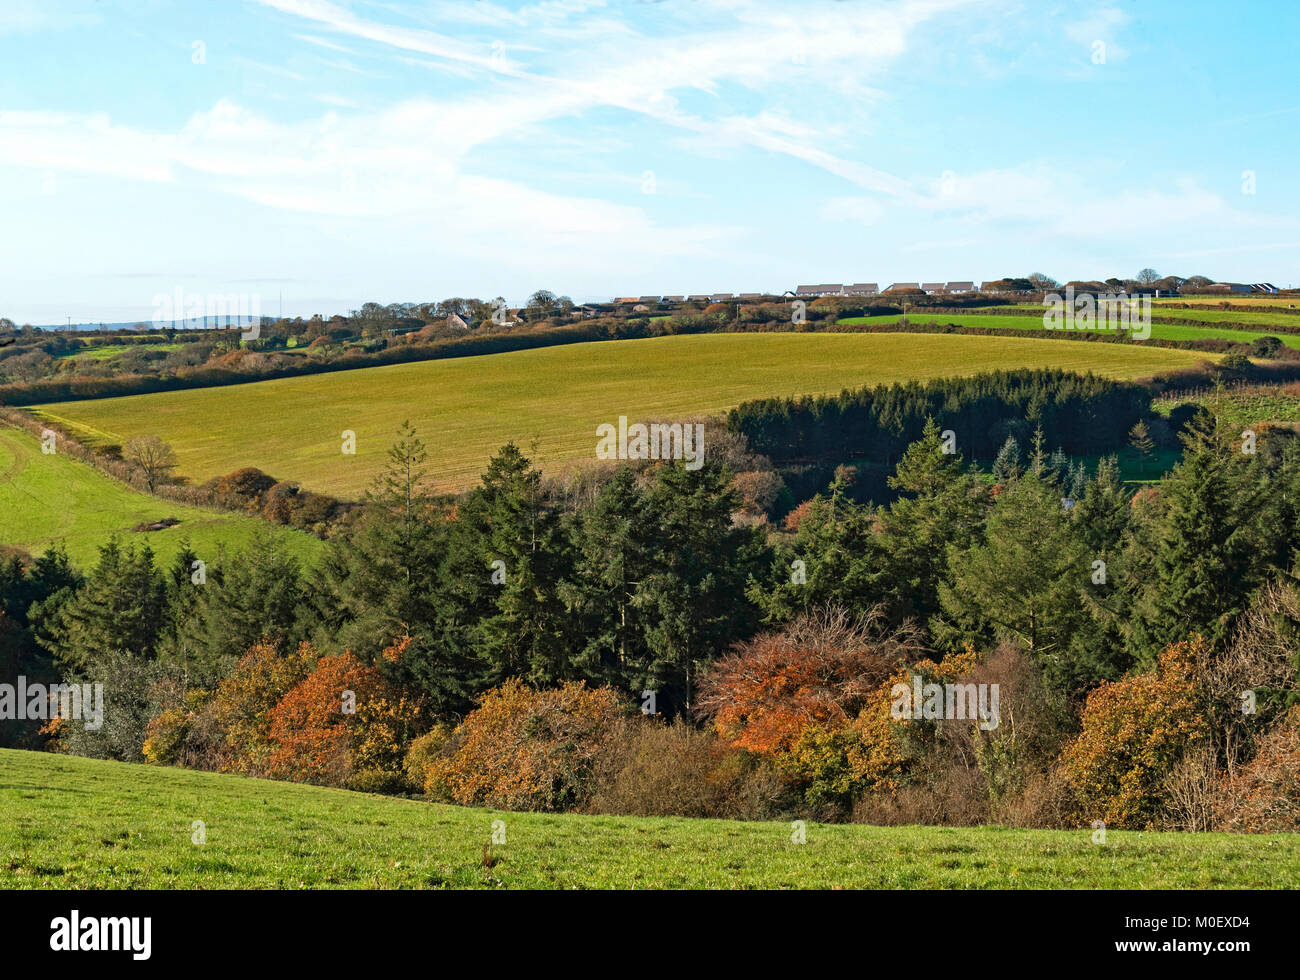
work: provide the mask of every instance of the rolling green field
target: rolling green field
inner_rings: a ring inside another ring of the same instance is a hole
[[[464,808],[242,777],[0,749],[0,889],[53,888],[900,888],[1294,888],[1300,885],[1300,835],[1259,836],[1108,831],[1105,844],[1093,844],[1091,830],[1033,831],[998,828],[895,828],[807,823],[805,844],[793,843],[790,823],[530,814]],[[505,822],[506,843],[492,847],[493,867],[482,866],[494,819]],[[194,844],[194,821],[203,821],[206,843]]]
[[[1018,315],[999,315],[991,313],[946,313],[914,312],[907,317],[914,324],[936,323],[990,329],[1047,330],[1038,317]],[[1191,340],[1220,339],[1248,342],[1269,334],[1267,330],[1254,331],[1152,322],[1150,339],[1173,340]],[[894,324],[902,318],[899,314],[867,317],[847,317],[838,322],[845,324]],[[1287,346],[1300,349],[1300,335],[1280,333],[1275,335]],[[1184,311],[1195,315],[1203,315],[1203,311]]]
[[[1238,295],[1227,296],[1186,296],[1175,299],[1153,299],[1154,305],[1173,305],[1181,303],[1209,306],[1217,306],[1226,301],[1232,306],[1253,306],[1276,307],[1280,309],[1300,309],[1300,298],[1294,295],[1278,296],[1263,294]]]
[[[143,345],[105,345],[89,347],[59,355],[60,359],[77,359],[106,360],[131,350],[138,349],[153,351],[171,351],[183,347],[181,342]]]
[[[1293,426],[1300,422],[1300,394],[1294,386],[1251,386],[1244,388],[1229,388],[1190,395],[1176,395],[1159,398],[1152,404],[1155,411],[1166,416],[1178,405],[1195,402],[1202,405],[1229,426],[1246,426],[1262,423],[1289,424]]]
[[[200,556],[215,555],[219,542],[231,549],[246,546],[256,533],[270,533],[304,563],[313,563],[325,544],[305,533],[273,525],[258,518],[188,506],[142,494],[63,454],[43,455],[36,437],[19,430],[0,427],[0,542],[38,555],[55,542],[63,543],[74,563],[83,570],[93,566],[100,546],[117,532],[124,544],[148,542],[157,556],[168,561],[186,539]],[[164,531],[132,533],[131,528],[142,523],[158,521],[175,516],[181,523]]]
[[[1163,318],[1172,319],[1187,319],[1212,325],[1222,323],[1257,325],[1263,329],[1279,326],[1300,327],[1300,312],[1287,312],[1284,307],[1276,311],[1261,312],[1250,309],[1235,310],[1165,307],[1153,302],[1152,307],[1153,321],[1158,322]],[[1030,310],[1042,313],[1043,307],[1039,304],[1015,304],[1010,306],[996,307],[972,307],[971,312],[981,314],[997,314],[997,310]]]
[[[1198,363],[1205,355],[1158,348],[1019,338],[909,334],[790,334],[712,334],[598,343],[373,368],[232,386],[40,406],[36,413],[65,425],[87,443],[122,443],[135,434],[156,434],[176,448],[180,472],[198,481],[251,465],[314,490],[356,497],[383,466],[397,427],[408,417],[430,447],[429,473],[444,490],[473,486],[491,455],[503,444],[513,440],[527,452],[536,439],[536,457],[552,470],[594,456],[597,426],[626,415],[630,421],[712,415],[756,397],[837,392],[845,387],[969,374],[1001,368],[1050,367],[1131,379]],[[356,455],[341,454],[341,432],[356,433]]]

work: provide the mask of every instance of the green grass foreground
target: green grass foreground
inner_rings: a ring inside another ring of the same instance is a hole
[[[429,474],[442,490],[459,490],[475,485],[493,453],[512,440],[529,453],[536,438],[535,459],[551,470],[595,457],[596,426],[627,416],[631,422],[715,414],[753,398],[838,392],[847,387],[951,377],[999,369],[1057,368],[1128,380],[1196,364],[1204,355],[1171,349],[1006,337],[910,334],[709,334],[594,343],[361,369],[239,385],[44,405],[36,413],[65,425],[86,443],[124,443],[135,434],[156,434],[176,449],[180,472],[199,482],[250,465],[316,491],[358,497],[383,466],[401,420],[410,418],[429,448]],[[341,454],[341,432],[356,433],[356,455]]]
[[[62,453],[44,455],[35,436],[16,429],[0,428],[0,543],[19,547],[37,556],[54,543],[62,543],[75,565],[86,571],[97,562],[99,547],[116,533],[124,545],[148,543],[161,561],[171,560],[186,539],[197,554],[211,562],[221,544],[231,551],[245,548],[257,534],[271,534],[279,545],[307,565],[314,564],[324,548],[323,542],[305,533],[247,516],[181,504],[139,492]],[[180,521],[179,525],[159,531],[135,533],[130,530],[137,525],[156,522],[170,516]]]
[[[790,823],[504,813],[239,777],[0,749],[0,888],[871,888],[1293,888],[1300,884],[1300,836],[1108,832],[1105,845],[1091,843],[1092,830],[1046,831],[806,824],[806,844],[793,843]],[[491,849],[497,863],[485,868],[481,859],[496,820],[503,821],[507,842]],[[194,820],[206,826],[206,844],[193,844]]]

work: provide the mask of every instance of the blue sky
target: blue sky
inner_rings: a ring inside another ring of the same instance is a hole
[[[806,282],[990,279],[1041,271],[1061,279],[1135,275],[1139,268],[1235,280],[1300,284],[1300,189],[1297,185],[1300,3],[1191,0],[664,0],[501,2],[486,0],[2,0],[0,33],[0,315],[29,323],[150,318],[160,292],[259,295],[263,312],[334,313],[376,302],[501,295],[515,303],[541,287],[582,300],[623,295],[782,290]]]

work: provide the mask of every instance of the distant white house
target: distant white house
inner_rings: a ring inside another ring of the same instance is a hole
[[[971,281],[955,281],[947,283],[947,293],[969,293],[975,291],[975,283]]]
[[[945,284],[940,282],[931,282],[929,283],[923,283],[920,288],[926,293],[930,295],[935,295],[945,292]]]
[[[844,294],[851,296],[868,296],[877,295],[879,291],[878,284],[874,283],[857,283],[844,286]]]

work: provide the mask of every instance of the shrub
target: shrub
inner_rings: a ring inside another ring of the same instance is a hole
[[[940,728],[941,740],[950,759],[973,758],[983,779],[989,802],[995,806],[1011,803],[1032,780],[1050,784],[1049,772],[1055,765],[1061,749],[1069,716],[1049,692],[1043,671],[1034,658],[1012,644],[1003,643],[956,681],[960,683],[985,684],[998,690],[1001,707],[997,726],[986,731],[975,725],[946,724]]]
[[[910,723],[893,720],[891,691],[895,683],[906,683],[906,671],[900,671],[875,690],[854,721],[843,728],[831,729],[821,725],[811,725],[804,729],[790,751],[777,758],[781,771],[804,788],[804,797],[810,805],[832,811],[847,809],[861,794],[876,793],[894,794],[899,788],[910,756],[901,729]]]
[[[467,716],[452,736],[447,757],[436,759],[428,769],[429,777],[445,784],[456,803],[522,810],[561,810],[582,807],[589,801],[597,758],[620,730],[625,711],[611,687],[592,689],[577,681],[549,690],[532,690],[515,678],[483,694],[478,707]]]
[[[211,481],[211,490],[217,498],[228,506],[242,506],[252,509],[256,509],[263,494],[276,484],[275,479],[255,467],[246,467]]]
[[[1162,785],[1162,794],[1166,801],[1164,828],[1173,831],[1201,832],[1213,829],[1216,811],[1220,808],[1220,798],[1223,794],[1224,784],[1217,766],[1215,749],[1209,743],[1202,743],[1185,753],[1164,779]]]
[[[303,643],[295,650],[282,655],[273,644],[264,641],[254,645],[239,661],[233,673],[221,682],[208,710],[213,726],[220,733],[222,757],[220,769],[262,776],[275,745],[270,737],[271,713],[282,697],[307,675],[318,656],[309,643]]]
[[[1236,373],[1248,373],[1252,366],[1248,356],[1238,350],[1234,350],[1220,360],[1218,367],[1221,372]]]
[[[1232,773],[1255,754],[1258,736],[1270,730],[1287,712],[1289,694],[1296,686],[1297,668],[1300,658],[1300,590],[1283,581],[1270,583],[1253,596],[1225,648],[1198,664],[1196,682],[1207,706],[1218,763]],[[1255,711],[1249,714],[1243,712],[1242,692],[1253,691],[1256,697]]]
[[[786,786],[769,760],[730,748],[711,732],[698,730],[680,718],[668,724],[657,720],[629,720],[620,736],[612,740],[598,758],[594,792],[588,808],[589,812],[634,816],[668,816],[748,819],[752,820],[771,819],[788,810],[791,800]]]
[[[426,733],[412,740],[406,754],[403,765],[407,781],[412,785],[421,789],[432,798],[442,801],[450,801],[450,796],[443,784],[431,775],[431,770],[435,760],[441,756],[454,730],[446,723],[437,723]]]
[[[363,786],[372,791],[404,791],[408,786],[402,765],[408,745],[421,729],[422,704],[385,680],[377,667],[365,665],[349,652],[319,659],[313,671],[285,694],[270,714],[269,738],[273,747],[267,762],[268,774],[277,778],[339,786]]]
[[[295,498],[298,492],[298,488],[295,484],[285,481],[281,481],[274,484],[265,491],[262,498],[262,516],[269,521],[282,524],[288,523],[296,504]]]
[[[828,734],[848,725],[901,661],[914,660],[921,652],[917,635],[909,626],[886,633],[883,613],[877,609],[855,619],[842,609],[827,609],[803,616],[779,632],[762,635],[715,662],[701,681],[700,712],[713,720],[719,734],[737,748],[770,755],[789,751],[807,729],[814,727]]]
[[[1292,707],[1271,732],[1260,740],[1256,757],[1228,783],[1216,809],[1216,823],[1219,829],[1261,833],[1300,831],[1300,704]]]
[[[1019,794],[1004,801],[995,811],[998,822],[1012,827],[1035,829],[1055,829],[1080,826],[1083,822],[1078,797],[1063,768],[1059,765],[1027,775]]]
[[[1067,746],[1062,758],[1070,780],[1093,815],[1119,827],[1144,828],[1155,827],[1164,815],[1169,800],[1164,782],[1187,748],[1208,735],[1208,726],[1193,683],[1197,662],[1208,655],[1208,646],[1201,637],[1168,646],[1161,654],[1156,672],[1131,676],[1116,682],[1104,682],[1089,694],[1081,718],[1081,734]]]
[[[155,660],[115,650],[99,653],[89,675],[64,678],[67,683],[102,683],[102,725],[96,729],[88,728],[84,719],[72,719],[50,729],[51,734],[57,734],[59,749],[73,755],[132,762],[143,761],[142,749],[152,717],[161,711],[161,689],[169,680],[166,667]]]
[[[1283,347],[1283,343],[1279,338],[1272,336],[1263,336],[1256,339],[1250,343],[1249,356],[1257,358],[1270,359],[1276,357]]]
[[[180,695],[179,702],[168,707],[149,721],[142,748],[143,755],[149,763],[159,765],[172,765],[190,768],[207,768],[206,763],[218,757],[209,740],[204,738],[204,728],[198,721],[215,693],[192,688]]]

